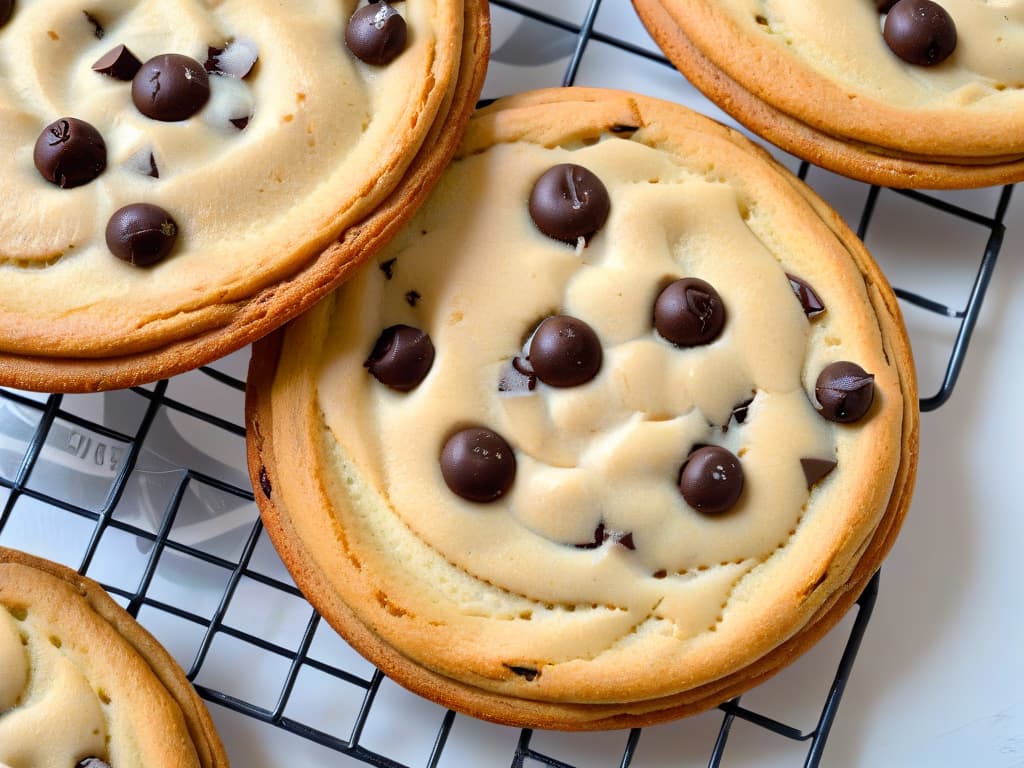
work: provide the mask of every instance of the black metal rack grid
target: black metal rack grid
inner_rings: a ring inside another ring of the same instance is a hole
[[[205,376],[239,415],[244,381],[217,365],[151,386],[115,393],[106,411],[135,412],[131,429],[112,428],[109,419],[82,417],[81,395],[38,395],[0,389],[0,407],[16,408],[30,425],[16,454],[0,455],[0,544],[20,505],[76,520],[87,541],[77,569],[98,579],[132,613],[151,625],[169,617],[192,626],[198,638],[186,673],[206,700],[376,767],[407,765],[380,748],[364,746],[363,737],[384,679],[380,672],[359,664],[327,663],[313,649],[322,622],[283,571],[253,564],[265,535],[254,510],[252,490],[237,467],[220,472],[180,464],[165,456],[168,470],[143,469],[138,462],[151,437],[155,424],[183,418],[205,426],[211,436],[234,438],[239,452],[245,428],[237,421],[188,402],[188,377]],[[1000,251],[1013,187],[1002,188],[991,214],[952,204],[939,195],[866,187],[857,234],[866,238],[880,196],[898,194],[933,210],[984,229],[989,233],[963,307],[955,308],[902,288],[895,289],[902,300],[950,320],[952,341],[945,372],[934,394],[921,399],[922,412],[939,408],[952,394]],[[841,625],[848,635],[814,726],[807,731],[742,705],[739,698],[720,705],[722,714],[707,765],[721,766],[734,722],[739,718],[783,739],[807,744],[801,758],[804,766],[818,766],[879,590],[877,574],[858,600],[855,620]],[[246,644],[284,670],[278,687],[269,697],[239,695],[203,681],[214,664],[211,648],[223,637]],[[243,582],[294,598],[305,621],[301,635],[286,643],[240,627],[230,609]],[[509,0],[493,0],[492,5],[576,37],[561,84],[573,84],[588,43],[597,41],[669,67],[668,61],[651,50],[594,30],[602,1],[590,0],[578,24]],[[331,730],[290,714],[301,674],[311,671],[328,676],[334,685],[359,691],[352,719]],[[183,542],[174,533],[182,508],[194,502],[195,494],[206,497],[211,508],[234,506],[249,509],[244,523],[234,531],[238,546],[211,547]],[[152,590],[154,576],[161,565],[176,559],[220,573],[220,588],[211,592],[211,610],[181,606]],[[51,492],[49,482],[61,466],[42,468],[44,449],[103,467],[105,489],[92,503]],[[142,565],[136,585],[117,585],[103,579],[101,542],[114,533],[135,538]],[[137,500],[139,480],[165,473],[162,510],[148,522],[124,515],[121,503],[127,493]],[[535,745],[534,731],[521,729],[507,758],[511,765],[571,766]],[[432,768],[440,764],[459,715],[447,710],[440,719],[421,764]],[[623,734],[619,766],[631,766],[644,733],[639,728]],[[804,179],[812,169],[803,162],[798,173]]]

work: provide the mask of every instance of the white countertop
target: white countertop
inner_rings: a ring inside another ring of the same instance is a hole
[[[898,541],[883,569],[879,598],[825,752],[824,766],[1024,766],[1024,627],[1021,566],[1024,537],[1024,460],[1011,432],[1024,424],[1015,392],[1024,375],[1024,192],[1019,189],[1006,216],[1007,234],[960,381],[949,404],[923,416],[917,493]],[[865,241],[895,285],[955,306],[964,304],[988,236],[987,229],[883,189]],[[245,487],[243,439],[176,410],[160,409],[115,517],[154,532],[186,466]],[[576,36],[494,6],[494,55],[484,96],[491,97],[561,83]],[[113,478],[111,441],[62,420],[56,425],[27,486],[91,509],[99,508]],[[823,642],[772,681],[742,697],[744,706],[807,731],[813,728],[852,621],[848,616]],[[188,483],[170,538],[236,561],[255,516],[254,505],[197,478]],[[445,711],[384,681],[363,732],[361,744],[410,765],[425,765]],[[583,57],[576,84],[628,89],[680,102],[732,124],[672,69],[593,39]],[[211,708],[232,762],[248,768],[363,764],[215,705]],[[272,709],[289,661],[218,633],[196,681]],[[17,498],[0,542],[78,566],[94,524],[28,495]],[[289,649],[296,649],[311,612],[306,602],[243,577],[224,622]],[[212,616],[230,572],[169,550],[161,557],[147,596],[202,616]],[[643,730],[632,766],[706,766],[723,714],[715,712]],[[305,668],[284,714],[345,738],[356,716],[362,690]],[[520,732],[457,716],[439,766],[509,766]],[[736,719],[721,765],[791,768],[802,765],[806,747]],[[937,390],[956,331],[957,322],[904,306],[924,395]],[[580,766],[619,766],[627,733],[533,734],[532,747],[553,758]],[[109,529],[88,572],[107,584],[134,591],[146,565],[146,548],[126,533]],[[127,392],[63,398],[64,410],[132,434],[142,418],[147,399]],[[167,395],[240,425],[242,395],[196,372],[171,381]],[[39,413],[0,400],[0,477],[12,479]],[[139,617],[188,668],[202,635],[202,627],[147,604]],[[813,168],[807,179],[855,228],[869,187]],[[605,0],[596,18],[596,31],[655,51],[626,0]],[[373,671],[324,625],[317,629],[310,656],[369,678]],[[1000,189],[936,195],[986,216],[993,214]],[[531,0],[524,5],[580,25],[590,2]],[[257,546],[251,568],[284,581],[288,578],[264,537]],[[216,367],[244,377],[245,353],[235,354]],[[0,509],[11,494],[0,485]]]

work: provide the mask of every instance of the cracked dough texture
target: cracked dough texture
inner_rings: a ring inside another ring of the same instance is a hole
[[[873,0],[633,0],[648,29],[679,69],[713,100],[753,130],[802,157],[863,180],[899,186],[947,187],[983,185],[1024,179],[1024,0],[940,0],[957,24],[958,46],[948,60],[932,68],[906,64],[889,49],[880,31],[882,20]]]
[[[204,704],[172,658],[130,615],[115,604],[97,584],[60,565],[0,547],[0,764],[38,768],[69,768],[85,757],[98,757],[116,768],[210,768],[228,764]]]
[[[455,160],[422,210],[376,259],[393,260],[390,279],[371,263],[335,294],[256,350],[249,378],[250,466],[268,528],[300,586],[350,640],[353,621],[376,642],[445,679],[500,697],[585,706],[654,701],[736,674],[800,631],[850,578],[897,495],[902,497],[909,441],[917,430],[908,347],[890,291],[862,250],[852,259],[847,232],[810,192],[739,135],[675,105],[615,92],[568,88],[514,97],[477,113]],[[508,396],[497,392],[501,373],[540,319],[555,311],[580,317],[595,329],[605,352],[600,375],[583,386]],[[611,194],[611,217],[584,249],[546,238],[532,224],[526,205],[533,183],[550,165],[578,162],[598,174]],[[497,503],[476,505],[451,494],[441,477],[437,457],[448,434],[466,424],[484,424],[505,436],[517,454],[514,488]],[[650,321],[654,299],[667,278],[698,276],[718,288],[729,316],[722,337],[706,347],[679,350],[657,336]],[[741,456],[747,485],[737,508],[719,519],[701,516],[684,502],[676,486],[679,468],[693,444],[723,444]],[[381,329],[397,322],[427,330],[438,352],[428,377],[409,394],[393,393],[361,366]],[[841,358],[855,361],[876,376],[876,401],[865,420],[838,426],[819,417],[808,395],[821,368]],[[809,323],[789,285],[787,271],[809,281],[829,309]],[[597,524],[634,535],[635,551],[610,542],[589,551],[572,545],[591,540]],[[839,468],[808,492],[799,458],[835,458]],[[723,431],[732,407],[756,393],[746,422]],[[483,716],[524,722],[491,709]]]
[[[258,0],[156,0],[144,3],[102,0],[87,7],[106,32],[100,40],[78,2],[20,3],[0,34],[0,170],[6,201],[0,216],[0,382],[44,388],[45,376],[19,382],[17,364],[45,358],[68,368],[113,359],[114,369],[80,382],[54,375],[52,387],[83,389],[122,386],[196,366],[268,332],[341,280],[357,260],[368,257],[393,219],[408,216],[436,169],[417,177],[424,160],[453,150],[482,78],[487,37],[486,10],[478,1],[438,0],[396,5],[409,24],[408,47],[389,66],[373,67],[356,60],[344,44],[344,28],[357,0],[297,0],[286,5]],[[142,116],[131,101],[131,85],[93,72],[90,65],[114,45],[124,43],[143,61],[165,51],[185,54],[203,63],[208,47],[242,35],[256,42],[260,59],[248,79],[212,76],[210,104],[189,120],[165,124]],[[33,145],[44,126],[63,115],[82,118],[98,128],[108,147],[107,170],[88,185],[65,191],[45,181],[33,165]],[[104,241],[105,224],[116,209],[130,202],[153,202],[169,211],[181,229],[173,254],[153,268],[135,268],[111,256]],[[189,339],[197,342],[142,373],[137,358]],[[157,180],[139,172],[151,153],[160,172]],[[246,129],[238,131],[228,119],[251,113]],[[442,118],[450,121],[440,142],[434,123]],[[115,362],[132,359],[133,371],[120,373]]]

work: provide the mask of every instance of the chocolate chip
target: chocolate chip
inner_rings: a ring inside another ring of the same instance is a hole
[[[876,0],[876,6],[879,12],[882,13],[888,12],[899,0]]]
[[[266,498],[270,500],[272,493],[272,485],[267,472],[266,467],[261,465],[258,474],[259,484]]]
[[[823,312],[825,308],[824,304],[810,285],[802,279],[787,273],[787,277],[793,290],[801,304],[804,312],[807,317],[812,318]]]
[[[250,122],[251,117],[248,116],[240,118],[234,118],[229,120],[234,127],[240,131],[244,130]]]
[[[541,381],[555,387],[570,387],[583,384],[594,378],[601,368],[603,356],[600,340],[588,324],[576,318],[561,315],[546,318],[537,328],[530,343],[528,361],[533,371]]]
[[[890,9],[884,23],[883,36],[892,51],[903,60],[916,65],[929,66],[939,64],[952,54],[957,44],[957,31],[953,19],[945,9],[930,0],[899,0]]]
[[[725,323],[726,313],[720,296],[710,284],[698,278],[684,278],[675,281],[664,288],[657,298],[654,308],[654,325],[659,334],[677,346],[690,347],[707,344],[719,336]]]
[[[823,417],[833,422],[850,423],[859,420],[866,414],[872,404],[874,392],[874,376],[864,371],[860,366],[848,361],[838,361],[827,366],[818,376],[815,388],[816,397],[821,407],[820,412]]]
[[[94,36],[98,39],[103,39],[105,35],[105,31],[99,20],[87,11],[82,11],[86,19],[94,28]]]
[[[132,79],[132,99],[141,113],[153,119],[165,122],[186,120],[200,111],[208,101],[210,94],[209,76],[201,65],[191,58],[178,54],[161,54],[146,61]]]
[[[446,484],[453,493],[467,500],[482,503],[493,502],[502,496],[511,488],[516,472],[516,461],[514,453],[506,441],[499,434],[484,428],[474,427],[461,430],[452,435],[446,442],[440,456],[441,471]]]
[[[407,37],[407,26],[403,17],[391,6],[385,2],[369,5],[355,12],[350,19],[346,28],[345,37],[346,44],[353,54],[366,63],[373,65],[386,65],[395,59],[405,48]]]
[[[737,423],[742,424],[744,423],[748,415],[749,408],[753,401],[753,397],[734,406],[731,413],[731,417],[736,420]]]
[[[516,675],[523,677],[528,681],[532,681],[540,675],[540,671],[534,668],[505,664],[506,668]]]
[[[391,280],[393,277],[394,266],[397,261],[397,258],[391,258],[379,264],[379,268],[384,274],[387,280]]]
[[[422,295],[417,291],[411,290],[405,294],[405,300],[411,307],[415,307]]]
[[[107,225],[105,234],[107,246],[115,256],[136,266],[149,266],[165,258],[173,248],[177,237],[178,229],[177,224],[167,211],[157,206],[145,203],[134,203],[121,208],[112,215]]]
[[[97,72],[122,81],[131,81],[142,65],[141,61],[123,44],[117,46],[106,53],[92,65],[92,69]]]
[[[679,480],[679,488],[686,502],[697,511],[706,514],[721,514],[732,508],[738,500],[742,492],[744,484],[744,474],[739,459],[729,451],[717,446],[704,446],[692,452],[681,469]]]
[[[110,768],[109,764],[97,757],[86,757],[78,762],[74,768]]]
[[[605,527],[603,522],[598,524],[595,530],[593,541],[584,542],[575,544],[574,547],[578,549],[583,549],[587,550],[599,548],[603,543],[605,539]]]
[[[507,393],[524,393],[533,391],[536,386],[537,378],[528,360],[517,356],[503,367],[499,376],[498,392]]]
[[[53,122],[45,128],[37,139],[34,150],[34,164],[45,179],[64,189],[76,187],[89,183],[103,172],[106,166],[106,145],[98,130],[89,123],[75,118],[65,117]]]
[[[154,156],[151,151],[149,158],[149,170],[148,175],[152,178],[160,178],[159,170]]]
[[[0,28],[9,20],[12,15],[14,6],[14,0],[0,0]]]
[[[204,64],[204,69],[211,74],[222,75],[243,79],[250,74],[258,58],[258,47],[254,40],[244,37],[239,37],[227,43],[221,48],[209,46],[207,59]]]
[[[826,476],[837,466],[837,462],[833,460],[810,458],[801,458],[800,461],[806,480],[808,489],[809,488]]]
[[[604,224],[610,212],[610,200],[606,187],[596,175],[582,166],[571,164],[560,164],[549,169],[535,183],[529,201],[529,211],[532,219],[540,231],[549,237],[575,245],[580,237],[589,240]]]
[[[422,382],[431,368],[435,355],[435,350],[429,335],[420,329],[400,324],[388,327],[382,331],[364,365],[378,381],[396,391],[405,392],[412,390]]]

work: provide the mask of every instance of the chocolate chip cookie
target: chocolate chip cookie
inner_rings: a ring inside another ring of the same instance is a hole
[[[454,161],[421,211],[375,260],[324,302],[255,348],[248,393],[250,468],[266,527],[301,589],[339,631],[394,679],[446,705],[502,722],[564,728],[624,727],[705,709],[749,687],[790,660],[838,619],[879,565],[907,506],[916,461],[917,400],[908,344],[892,291],[858,240],[812,192],[739,134],[675,105],[619,92],[566,88],[511,97],[477,113]]]
[[[58,564],[0,547],[0,765],[52,768],[224,768],[229,764],[204,704],[170,655],[94,582]]]
[[[47,391],[81,391],[134,385],[199,366],[244,345],[304,310],[366,260],[414,210],[451,155],[482,85],[489,42],[487,7],[482,0],[311,3],[227,2],[200,4],[169,0],[138,4],[60,1],[0,5],[0,174],[6,201],[0,212],[0,384]]]
[[[962,0],[632,0],[648,30],[678,69],[712,100],[753,131],[798,156],[842,174],[868,182],[897,187],[942,188],[973,187],[1024,180],[1024,1],[1011,0],[994,3]]]

